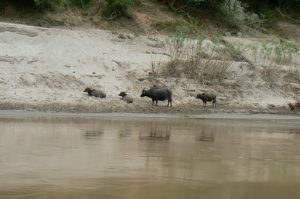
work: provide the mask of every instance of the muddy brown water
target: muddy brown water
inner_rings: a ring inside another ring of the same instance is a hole
[[[281,120],[197,119],[151,118],[118,118],[114,117],[106,118],[75,118],[47,117],[11,118],[0,118],[0,198],[60,199],[71,198],[139,199],[167,198],[176,199],[182,198],[227,199],[300,199],[300,120]]]

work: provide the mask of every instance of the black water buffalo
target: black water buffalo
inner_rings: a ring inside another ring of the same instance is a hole
[[[216,95],[212,94],[209,94],[204,93],[200,94],[197,94],[196,99],[201,99],[203,102],[203,106],[206,106],[206,103],[212,101],[213,106],[216,106]]]
[[[168,89],[164,89],[155,87],[148,90],[143,89],[141,96],[142,97],[146,96],[152,99],[152,106],[156,101],[156,107],[159,100],[160,101],[168,100],[168,106],[170,105],[172,108],[172,92]]]
[[[129,103],[133,103],[133,98],[130,96],[125,92],[120,92],[119,96],[123,97],[120,99],[123,100],[125,102]]]
[[[87,88],[83,91],[86,92],[87,92],[89,96],[92,96],[101,98],[105,98],[106,96],[106,95],[103,91],[89,88]]]
[[[300,102],[298,102],[293,104],[291,103],[288,104],[292,112],[293,111],[296,109],[300,109]]]

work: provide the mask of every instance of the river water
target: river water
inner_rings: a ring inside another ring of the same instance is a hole
[[[0,198],[60,199],[71,198],[140,199],[168,198],[173,199],[196,199],[300,199],[300,120],[252,119],[199,119],[120,117],[82,117],[1,117],[0,122]]]

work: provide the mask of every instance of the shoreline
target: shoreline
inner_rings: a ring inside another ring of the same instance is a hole
[[[75,113],[67,112],[43,112],[39,111],[17,110],[0,110],[0,119],[11,118],[88,118],[101,119],[105,118],[124,119],[128,118],[132,119],[136,118],[143,119],[159,119],[157,118],[166,119],[216,119],[253,120],[300,120],[300,114],[298,113],[293,114],[263,113],[223,113],[225,112],[211,113],[194,114],[186,113],[139,113],[125,112],[111,112],[91,113],[87,113],[79,112]]]

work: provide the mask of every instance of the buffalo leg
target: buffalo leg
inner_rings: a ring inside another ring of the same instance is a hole
[[[172,107],[172,100],[168,100],[168,105],[167,105],[168,107],[170,103],[170,107]]]

